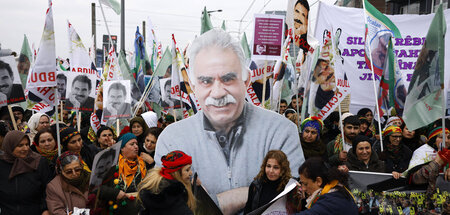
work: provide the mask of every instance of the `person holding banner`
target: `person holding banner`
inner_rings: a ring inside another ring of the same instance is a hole
[[[52,215],[61,215],[72,214],[74,211],[74,207],[81,208],[87,208],[88,196],[88,186],[90,173],[83,169],[82,160],[78,154],[68,151],[66,151],[59,156],[56,162],[57,166],[56,165],[57,176],[47,185],[46,192],[46,200],[49,211]]]
[[[30,139],[25,133],[16,130],[8,132],[3,141],[3,149],[4,153],[0,156],[0,194],[0,204],[1,214],[49,215],[45,201],[45,189],[48,182],[52,179],[52,175],[48,165],[47,159],[42,157],[38,154],[30,150]]]
[[[247,202],[244,209],[244,214],[247,214],[268,203],[281,193],[289,181],[290,178],[292,178],[288,160],[286,154],[279,150],[272,150],[267,153],[264,159],[259,172],[249,187],[248,198]]]
[[[352,141],[353,145],[350,151],[348,152],[347,157],[348,159],[346,163],[345,163],[349,170],[361,171],[376,172],[385,172],[385,165],[383,161],[379,160],[378,156],[372,149],[372,143],[371,139],[367,137],[362,135],[358,135]]]
[[[432,195],[436,190],[436,181],[439,173],[443,167],[450,163],[450,150],[447,149],[450,147],[450,132],[446,127],[444,133],[442,126],[437,126],[429,132],[428,137],[428,142],[414,151],[407,172],[407,178],[412,184],[419,185],[427,185],[427,194]],[[450,180],[450,169],[446,169],[444,176],[445,180]],[[442,143],[444,134],[446,134],[445,140],[446,139],[445,143]],[[441,145],[442,145],[442,149],[440,150]]]
[[[334,167],[329,167],[321,158],[315,157],[317,158],[311,158],[305,161],[300,167],[298,171],[300,175],[300,189],[305,199],[305,193],[310,196],[306,199],[306,207],[297,215],[322,214],[339,214],[354,215],[358,214],[358,209],[355,203],[355,200],[351,192],[347,189],[348,185],[348,176]]]
[[[103,206],[105,213],[108,207],[110,213],[119,214],[138,214],[140,207],[136,199],[138,188],[138,184],[144,179],[147,174],[147,170],[144,161],[138,155],[138,148],[136,136],[131,133],[126,133],[118,140],[121,144],[121,151],[119,157],[118,164],[114,166],[108,171],[103,179],[102,185],[99,189],[98,198]]]
[[[221,209],[224,214],[235,214],[244,207],[247,200],[248,186],[258,172],[258,168],[264,157],[271,150],[282,150],[288,157],[291,169],[297,168],[304,160],[297,128],[294,124],[277,113],[257,107],[245,101],[246,88],[250,82],[249,72],[240,43],[234,40],[231,35],[220,29],[212,29],[198,37],[190,47],[190,58],[191,85],[202,109],[195,115],[186,119],[170,125],[161,133],[156,147],[155,160],[157,166],[161,166],[160,160],[162,156],[174,150],[181,150],[195,157],[191,166],[198,174],[210,196]]]
[[[187,215],[194,214],[193,212],[196,208],[196,200],[193,194],[190,178],[192,174],[191,166],[192,162],[192,157],[181,151],[172,151],[161,158],[162,168],[157,167],[151,170],[148,176],[141,183],[138,192],[139,193],[138,198],[142,201],[144,209],[140,214],[145,215],[149,214],[154,215],[176,215],[180,214]]]
[[[403,137],[401,128],[395,125],[391,125],[384,130],[382,134],[383,136],[384,151],[381,152],[380,142],[378,140],[373,147],[379,158],[385,162],[386,172],[388,173],[392,173],[394,178],[398,179],[401,175],[401,173],[408,169],[409,162],[412,156],[412,152],[407,146],[403,145],[401,141]]]

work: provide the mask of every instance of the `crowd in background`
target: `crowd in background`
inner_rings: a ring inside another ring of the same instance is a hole
[[[8,112],[2,109],[0,125],[1,154],[0,167],[0,190],[4,195],[0,195],[0,206],[3,214],[65,214],[77,208],[91,208],[91,214],[113,213],[118,214],[137,214],[141,209],[143,214],[189,214],[195,212],[196,202],[190,186],[192,175],[190,168],[193,158],[181,151],[171,152],[162,158],[163,167],[155,167],[154,155],[158,137],[165,127],[174,121],[172,115],[163,115],[158,119],[155,113],[150,111],[129,120],[129,125],[117,133],[114,128],[103,126],[98,130],[93,141],[89,138],[86,130],[89,126],[87,117],[81,117],[81,128],[79,132],[74,121],[76,115],[63,110],[63,120],[58,124],[62,155],[58,157],[56,122],[46,114],[37,113],[31,114],[15,105],[12,109],[20,131],[14,130]],[[315,117],[307,118],[298,125],[301,144],[306,162],[298,169],[290,169],[286,155],[282,151],[272,150],[267,154],[255,179],[249,186],[248,200],[243,213],[248,213],[268,203],[282,191],[292,177],[291,171],[298,171],[300,176],[297,191],[290,195],[287,207],[291,213],[320,211],[324,207],[337,207],[335,210],[345,209],[347,214],[357,211],[361,214],[389,213],[391,205],[401,206],[403,214],[409,214],[402,209],[409,208],[418,212],[447,212],[446,203],[443,199],[439,204],[428,203],[414,204],[413,198],[404,197],[400,199],[386,198],[381,199],[371,191],[363,194],[349,191],[346,173],[350,170],[389,173],[399,182],[389,186],[405,185],[426,190],[422,198],[436,199],[436,179],[441,171],[447,179],[446,167],[450,159],[450,153],[447,149],[450,145],[450,134],[447,128],[443,129],[441,121],[437,121],[427,127],[414,131],[409,131],[400,117],[394,116],[388,118],[382,127],[382,148],[378,126],[370,109],[361,109],[356,116],[348,113],[341,116],[335,111],[325,122]],[[119,140],[121,144],[121,152],[117,164],[112,168],[107,168],[101,186],[93,189],[88,186],[94,158],[98,152],[111,146]],[[302,106],[300,99],[297,104],[281,102],[280,113],[297,124],[297,105]],[[331,182],[336,193],[319,200],[315,199]],[[141,191],[142,195],[130,194]],[[445,142],[441,142],[446,133]],[[349,207],[338,207],[345,204]]]

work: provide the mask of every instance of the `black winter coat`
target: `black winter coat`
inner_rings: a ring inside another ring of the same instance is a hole
[[[380,159],[384,161],[385,165],[385,170],[388,174],[394,171],[401,173],[408,169],[409,163],[411,159],[412,155],[412,153],[410,149],[406,146],[402,144],[397,156],[393,156],[390,152],[386,150],[379,154]]]
[[[163,178],[161,182],[160,186],[166,186],[159,194],[155,194],[148,190],[142,190],[139,194],[143,204],[144,210],[139,214],[144,215],[193,215],[193,213],[190,209],[187,204],[188,195],[186,190],[184,186],[181,182],[174,180],[170,180]]]
[[[0,159],[0,215],[19,215],[23,214],[30,215],[40,215],[43,211],[47,209],[45,198],[45,192],[47,183],[52,179],[52,174],[49,168],[49,165],[46,158],[41,157],[38,167],[35,171],[24,173],[16,176],[9,180],[8,178],[13,165],[13,164]]]
[[[374,172],[385,172],[385,166],[383,161],[379,160],[377,155],[373,150],[368,164],[367,166],[363,161],[358,160],[356,155],[353,152],[353,150],[350,150],[347,155],[347,160],[346,164],[349,170],[361,171]]]

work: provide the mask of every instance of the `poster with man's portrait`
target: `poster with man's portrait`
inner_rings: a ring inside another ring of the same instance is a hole
[[[174,99],[170,97],[171,93],[171,78],[163,78],[165,79],[160,79],[161,93],[161,107],[165,109],[163,110],[176,109],[181,107],[180,102],[179,100]]]
[[[69,110],[76,110],[88,112],[92,112],[94,107],[97,79],[96,71],[89,72],[83,73],[85,72],[75,72],[69,71],[64,73],[67,77],[66,98],[66,103],[65,108]]]
[[[104,82],[103,89],[103,119],[111,119],[130,118],[132,113],[131,112],[131,88],[129,80],[117,80],[111,81]]]
[[[92,168],[89,184],[90,187],[96,187],[100,185],[101,185],[103,178],[110,168],[117,164],[120,152],[121,146],[121,141],[119,141],[108,148],[103,150],[95,155]]]
[[[61,100],[65,100],[66,98],[66,97],[67,79],[66,72],[62,71],[57,71],[57,75],[56,79],[57,83],[57,92],[60,99]]]
[[[154,76],[152,82],[151,90],[148,96],[149,101],[152,102],[159,104],[161,103],[161,91],[159,78],[158,76]],[[145,85],[147,86],[150,81],[152,78],[152,76],[150,75],[145,75],[144,78]]]
[[[307,0],[289,0],[288,3],[286,15],[286,20],[287,30],[292,30],[293,40],[290,46],[290,56],[295,59],[295,67],[298,73],[299,72],[306,70],[307,59],[308,53],[312,54],[314,50],[313,47],[318,45],[318,41],[314,37],[310,36],[308,38],[309,26],[309,18],[310,8],[309,4]]]
[[[0,57],[0,106],[4,106],[8,104],[12,104],[21,102],[25,101],[25,97],[20,78],[17,68],[17,64],[13,56],[7,56],[5,57]]]

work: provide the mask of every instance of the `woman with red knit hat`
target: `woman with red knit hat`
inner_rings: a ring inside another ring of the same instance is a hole
[[[172,151],[161,158],[163,168],[156,167],[149,172],[147,177],[143,180],[139,186],[139,193],[138,198],[142,203],[143,209],[140,214],[150,214],[154,215],[161,214],[169,215],[174,214],[188,215],[192,214],[196,206],[196,201],[192,192],[190,181],[190,177],[192,176],[191,166],[192,162],[192,157],[181,151]]]

